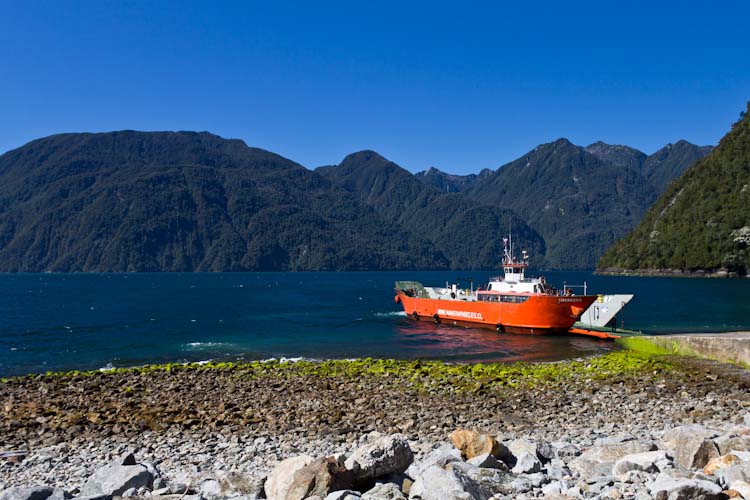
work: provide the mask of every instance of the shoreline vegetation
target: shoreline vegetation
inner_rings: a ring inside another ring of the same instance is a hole
[[[618,478],[571,466],[596,447],[613,443],[632,452],[653,452],[657,441],[667,429],[697,423],[725,430],[742,422],[750,403],[750,380],[741,368],[702,360],[664,355],[668,351],[628,338],[625,349],[581,359],[543,363],[492,363],[458,364],[421,360],[360,359],[356,360],[169,364],[95,371],[75,371],[16,377],[0,380],[0,451],[16,453],[0,457],[0,490],[15,487],[20,499],[31,486],[44,485],[66,497],[92,494],[173,499],[188,492],[190,500],[228,498],[308,498],[268,494],[283,476],[283,469],[300,457],[327,457],[329,480],[346,469],[344,462],[380,442],[408,444],[410,465],[384,481],[392,496],[366,496],[362,482],[349,499],[409,498],[409,485],[424,488],[424,474],[457,474],[466,467],[465,474],[503,474],[504,480],[473,478],[485,485],[467,498],[529,498],[543,496],[543,488],[579,492],[572,498],[592,498],[608,489],[648,492],[647,478]],[[459,463],[433,470],[429,463],[436,453],[457,453],[450,435],[460,429],[476,431],[507,445],[523,439],[542,450],[522,459],[519,451],[493,462],[489,457],[478,466],[459,454]],[[91,481],[118,468],[148,468],[151,481],[125,490],[92,489]],[[411,498],[433,498],[423,491]],[[662,463],[662,473],[672,470]],[[529,468],[517,465],[530,460]],[[271,472],[278,477],[268,484]],[[366,487],[376,487],[369,478]]]
[[[604,269],[598,269],[594,271],[594,275],[615,276],[640,277],[674,277],[697,278],[750,278],[750,274],[744,275],[737,272],[724,269],[699,269],[695,270],[673,269],[628,269],[606,268]]]

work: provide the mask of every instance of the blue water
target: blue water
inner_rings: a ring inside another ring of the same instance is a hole
[[[579,337],[530,337],[477,329],[465,329],[408,320],[393,300],[393,282],[411,278],[432,286],[472,275],[478,284],[488,277],[487,272],[362,272],[352,273],[87,274],[0,274],[0,376],[59,370],[99,368],[161,362],[305,357],[315,359],[362,357],[428,358],[452,361],[540,361],[576,357],[615,348],[611,342]],[[547,280],[559,286],[565,281],[572,285],[588,281],[590,293],[636,293],[636,298],[624,309],[624,327],[656,333],[736,330],[750,329],[750,280],[603,277],[581,272],[547,272]]]

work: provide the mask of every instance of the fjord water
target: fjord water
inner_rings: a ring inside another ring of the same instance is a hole
[[[413,278],[431,286],[472,276],[477,284],[486,281],[489,272],[244,273],[72,274],[0,274],[0,377],[53,370],[88,369],[167,362],[305,357],[315,359],[366,357],[423,358],[451,361],[545,361],[578,357],[617,348],[612,342],[578,337],[536,337],[497,333],[491,330],[454,327],[407,319],[393,300],[393,281]],[[557,285],[588,282],[590,293],[636,293],[621,317],[626,328],[655,333],[750,330],[750,280],[643,278],[597,276],[584,272],[547,272],[547,280]]]

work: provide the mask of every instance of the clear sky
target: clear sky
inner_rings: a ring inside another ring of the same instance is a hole
[[[594,2],[588,3],[531,1],[453,2],[257,2],[0,0],[0,153],[39,137],[60,132],[120,130],[206,130],[278,153],[309,167],[339,162],[347,153],[371,148],[414,172],[432,166],[460,174],[498,167],[540,144],[563,136],[582,146],[598,140],[630,145],[650,154],[666,143],[684,139],[700,144],[716,144],[750,99],[750,2]]]

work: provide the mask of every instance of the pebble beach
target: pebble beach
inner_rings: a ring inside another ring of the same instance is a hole
[[[742,498],[742,482],[750,478],[750,378],[747,371],[734,366],[686,358],[666,357],[623,350],[586,359],[540,364],[494,364],[456,365],[425,361],[361,360],[318,362],[270,362],[170,365],[88,372],[51,373],[3,380],[0,384],[0,496],[4,500],[88,497],[218,498],[348,498],[641,498]],[[123,485],[100,479],[122,474]]]

